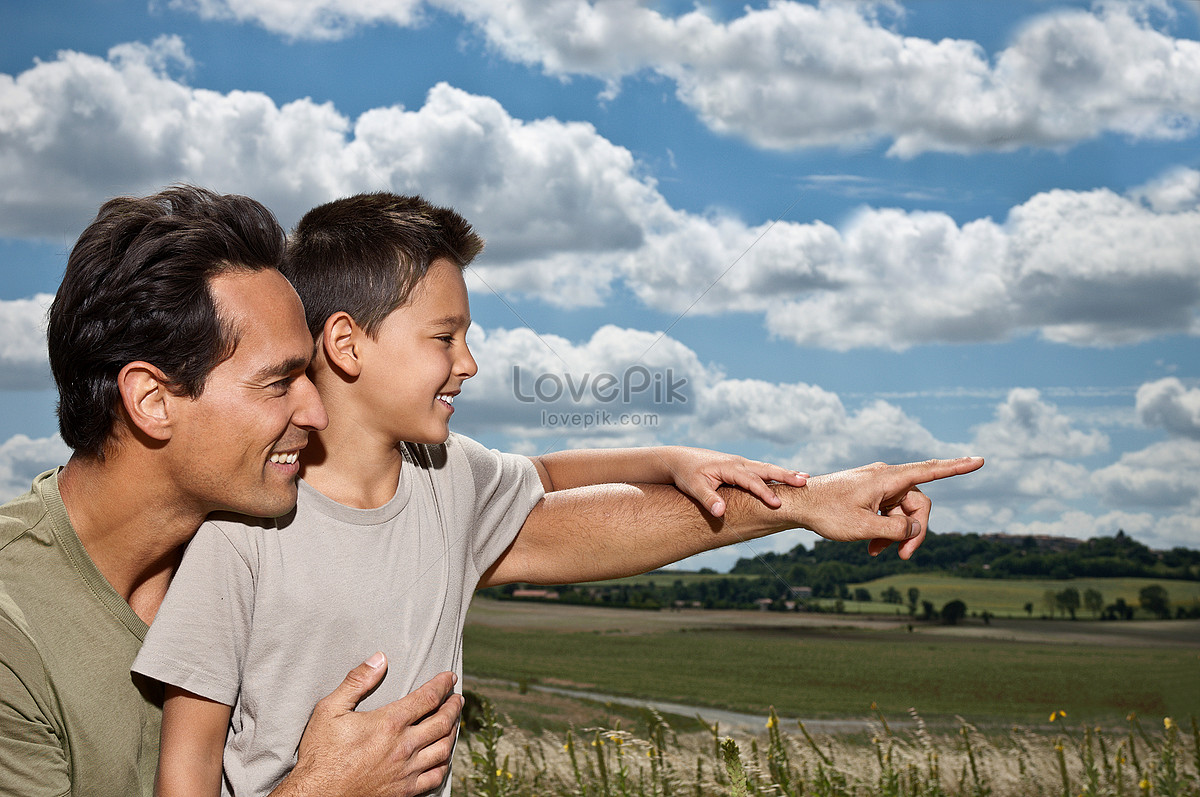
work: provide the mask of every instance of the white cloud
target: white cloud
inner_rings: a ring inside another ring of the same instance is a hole
[[[1005,401],[997,407],[994,420],[975,429],[974,443],[985,456],[996,456],[1011,460],[1030,460],[1051,458],[1074,459],[1089,456],[1107,449],[1109,441],[1105,435],[1097,431],[1085,432],[1072,427],[1070,418],[1060,413],[1056,406],[1043,400],[1038,390],[1030,388],[1018,388],[1011,391]]]
[[[1123,196],[1107,190],[1046,192],[1012,209],[1002,224],[986,218],[959,224],[944,213],[865,208],[841,229],[822,222],[750,225],[729,216],[692,214],[671,208],[628,151],[609,142],[587,123],[514,119],[497,101],[438,84],[420,109],[375,108],[351,121],[329,105],[301,99],[279,107],[264,94],[237,91],[226,94],[192,88],[167,73],[171,65],[188,65],[179,39],[164,37],[151,46],[122,44],[105,59],[68,51],[17,76],[0,78],[0,234],[31,236],[76,234],[104,197],[121,191],[146,192],[180,179],[259,197],[289,224],[315,203],[364,190],[420,191],[432,200],[457,207],[490,241],[473,272],[489,290],[522,292],[562,306],[599,305],[619,279],[650,307],[674,313],[761,312],[772,334],[802,345],[842,350],[865,346],[901,349],[922,343],[1000,341],[1032,332],[1073,345],[1120,345],[1163,334],[1200,334],[1200,276],[1193,259],[1200,246],[1200,210],[1153,186]],[[1186,174],[1176,172],[1171,185],[1187,184]]]
[[[633,445],[680,438],[679,426],[696,412],[697,395],[720,375],[702,364],[692,350],[674,339],[655,333],[606,325],[596,330],[588,340],[576,343],[555,335],[541,335],[527,328],[482,330],[474,326],[468,339],[480,368],[478,375],[465,385],[454,424],[468,434],[501,433],[535,447],[549,440],[576,445]]]
[[[1093,475],[1094,489],[1104,505],[1119,507],[1189,508],[1193,511],[1200,510],[1200,440],[1174,439],[1156,443],[1144,449],[1123,454],[1116,463],[1100,469]]]
[[[71,452],[57,435],[48,438],[32,439],[24,435],[19,434],[0,444],[0,504],[27,491],[35,477],[46,470],[66,462]]]
[[[47,357],[45,330],[46,313],[53,298],[50,294],[39,294],[29,299],[0,300],[0,390],[18,390],[45,389],[51,386]]]
[[[1142,385],[1137,391],[1136,406],[1139,419],[1148,426],[1162,427],[1172,434],[1200,440],[1200,388],[1186,389],[1178,378],[1171,377]]]
[[[288,37],[335,38],[365,24],[414,25],[423,6],[461,15],[504,57],[560,76],[587,75],[606,81],[609,97],[617,92],[621,80],[647,69],[674,80],[678,97],[715,131],[739,135],[761,146],[780,149],[851,144],[890,138],[892,153],[907,157],[926,151],[968,151],[1068,144],[1110,131],[1146,138],[1177,139],[1193,134],[1200,119],[1200,43],[1174,37],[1150,24],[1151,10],[1163,11],[1161,2],[1100,2],[1094,11],[1056,10],[1030,20],[1004,50],[990,57],[977,42],[947,38],[936,41],[903,35],[890,25],[903,21],[902,5],[889,2],[822,2],[816,5],[778,0],[723,23],[699,9],[672,18],[633,0],[430,0],[426,4],[405,0],[176,0],[173,4],[208,17],[252,21]]]
[[[1018,535],[1042,535],[1068,537],[1083,539],[1099,536],[1113,536],[1120,530],[1154,549],[1169,549],[1175,547],[1195,548],[1200,535],[1200,520],[1193,514],[1181,514],[1162,517],[1147,513],[1133,513],[1117,511],[1098,516],[1079,511],[1071,511],[1052,521],[1037,521],[1026,523],[1011,523],[1003,530],[1007,533]]]

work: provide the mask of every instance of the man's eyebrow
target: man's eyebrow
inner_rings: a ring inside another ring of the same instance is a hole
[[[310,362],[310,358],[302,356],[296,356],[280,362],[269,365],[259,370],[255,375],[256,381],[287,376],[306,369]]]

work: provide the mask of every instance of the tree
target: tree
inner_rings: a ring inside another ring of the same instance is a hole
[[[902,597],[900,591],[893,586],[890,586],[881,592],[881,598],[883,602],[891,604],[902,604]]]
[[[1055,594],[1055,600],[1060,609],[1069,614],[1072,620],[1076,620],[1076,611],[1079,607],[1081,603],[1080,593],[1075,587],[1069,587]]]
[[[1024,604],[1024,609],[1031,619],[1032,613],[1034,608],[1034,604],[1032,602],[1028,602]]]
[[[907,591],[907,595],[909,604],[909,611],[910,615],[915,615],[920,592],[918,588],[914,587],[910,587]]]
[[[1048,589],[1044,591],[1042,599],[1043,606],[1050,615],[1054,616],[1059,606],[1057,600],[1057,595],[1054,590]]]
[[[941,618],[944,624],[955,625],[967,614],[967,607],[963,601],[956,599],[950,601],[944,605],[941,611]]]
[[[854,589],[854,600],[857,602],[872,602],[872,597],[870,591],[862,586]]]
[[[1095,617],[1099,614],[1103,607],[1103,598],[1101,593],[1097,590],[1093,588],[1087,588],[1083,594],[1083,602],[1086,609]]]
[[[1139,602],[1142,608],[1161,619],[1167,619],[1169,615],[1169,609],[1170,603],[1167,590],[1159,585],[1151,585],[1140,589],[1139,594]]]
[[[930,620],[937,619],[938,615],[934,605],[930,600],[921,600],[923,613],[921,617],[922,620]]]

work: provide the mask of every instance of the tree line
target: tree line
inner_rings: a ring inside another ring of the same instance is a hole
[[[729,572],[736,574],[778,574],[791,583],[807,584],[823,593],[831,583],[862,583],[895,574],[936,572],[969,578],[1044,578],[1051,579],[1136,577],[1200,581],[1200,551],[1179,547],[1166,551],[1155,551],[1120,531],[1114,536],[1080,540],[1066,538],[930,532],[919,550],[906,562],[894,556],[870,557],[864,548],[819,539],[810,550],[800,545],[785,553],[765,553],[757,557],[740,559]]]

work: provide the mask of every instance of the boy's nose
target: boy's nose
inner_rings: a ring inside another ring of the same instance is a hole
[[[477,373],[478,367],[476,362],[468,347],[464,343],[462,354],[456,363],[457,368],[456,372],[464,379],[472,377]]]

